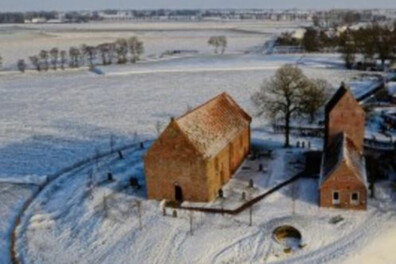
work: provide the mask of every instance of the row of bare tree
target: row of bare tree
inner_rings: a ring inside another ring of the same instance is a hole
[[[38,55],[30,56],[29,60],[33,67],[38,71],[47,71],[51,69],[55,70],[60,69],[64,70],[68,66],[71,68],[79,68],[80,66],[87,65],[91,68],[98,64],[105,65],[109,65],[114,63],[121,64],[125,64],[129,62],[136,63],[144,52],[144,44],[136,37],[132,37],[128,39],[118,39],[117,41],[109,43],[103,43],[96,46],[92,46],[83,44],[80,48],[75,47],[71,47],[68,52],[57,48],[54,48],[48,51],[43,49]],[[17,61],[17,66],[20,71],[24,72],[27,66],[26,61],[21,59]]]

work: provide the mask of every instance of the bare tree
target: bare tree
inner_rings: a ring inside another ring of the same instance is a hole
[[[65,68],[65,65],[67,61],[67,52],[63,50],[61,51],[60,52],[60,65],[62,70],[66,69]]]
[[[21,60],[18,60],[17,65],[18,70],[22,73],[24,73],[26,68],[26,64],[24,60],[23,59],[19,59]]]
[[[80,66],[81,54],[80,50],[78,48],[72,47],[69,49],[70,67],[73,68],[78,68]]]
[[[136,63],[140,58],[140,56],[144,53],[144,49],[143,42],[142,42],[136,37],[132,37],[128,39],[128,45],[129,51],[131,55],[131,61],[132,63]]]
[[[104,43],[105,44],[101,44],[97,46],[97,49],[102,61],[102,65],[106,65],[107,63],[107,45]]]
[[[228,44],[227,42],[227,38],[224,36],[220,36],[219,39],[221,51],[221,54],[225,54],[224,53],[226,49]]]
[[[40,60],[37,56],[30,56],[29,59],[34,67],[35,67],[37,71],[41,71],[41,67]]]
[[[115,43],[110,43],[106,44],[108,45],[108,64],[112,64],[113,62],[113,60],[115,56]]]
[[[97,49],[100,55],[102,62],[103,65],[107,65],[112,63],[112,59],[114,50],[114,45],[111,43],[104,43],[97,46]]]
[[[53,48],[50,50],[51,62],[53,70],[56,70],[57,68],[58,61],[59,55],[59,49],[57,48]]]
[[[83,56],[87,58],[90,68],[94,67],[94,60],[95,62],[97,52],[96,47],[84,45],[82,45],[81,50]]]
[[[128,44],[127,40],[123,39],[118,39],[115,43],[115,51],[117,55],[117,63],[120,64],[124,64],[127,62],[128,48]]]
[[[353,35],[351,34],[350,30],[346,30],[345,32],[340,35],[340,42],[342,57],[345,62],[345,65],[347,69],[351,69],[352,68],[356,58],[356,46],[353,39]]]
[[[298,114],[301,109],[301,100],[303,92],[307,84],[307,78],[298,67],[291,65],[285,65],[278,69],[274,76],[269,81],[265,81],[258,92],[254,93],[251,98],[255,106],[258,111],[257,115],[260,116],[265,115],[274,119],[281,118],[284,120],[285,128],[285,147],[290,147],[290,123],[291,119],[294,115]]]
[[[330,94],[328,89],[330,86],[326,80],[319,79],[308,80],[307,84],[302,93],[301,103],[302,105],[302,113],[309,115],[309,122],[312,123],[314,122],[319,111],[324,105],[328,99]]]
[[[42,64],[42,68],[46,71],[48,71],[49,67],[49,61],[48,63],[49,55],[48,51],[44,50],[41,50],[39,54],[39,57],[41,61],[40,63]]]
[[[213,36],[209,38],[208,43],[209,45],[214,47],[214,51],[216,54],[219,53],[219,48],[222,55],[224,53],[227,46],[227,38],[224,36]]]

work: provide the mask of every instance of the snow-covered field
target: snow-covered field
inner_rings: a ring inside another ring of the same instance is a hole
[[[282,22],[227,22],[213,22],[191,23],[186,22],[152,23],[132,22],[134,23],[100,23],[74,24],[10,25],[0,25],[0,53],[3,57],[5,69],[16,68],[17,59],[24,59],[28,62],[28,57],[36,54],[43,49],[49,50],[54,47],[67,50],[72,46],[80,47],[82,44],[91,45],[114,41],[119,38],[126,38],[137,35],[145,44],[145,58],[155,58],[169,50],[195,50],[201,53],[211,53],[212,49],[207,44],[209,37],[215,35],[225,35],[228,40],[228,52],[235,53],[242,53],[262,45],[268,40],[283,31],[295,29],[302,25]]]
[[[327,79],[335,88],[342,81],[348,82],[356,73],[342,69],[339,55],[285,55],[235,54],[263,44],[269,35],[292,25],[275,26],[248,24],[231,25],[216,23],[213,25],[195,25],[165,24],[163,31],[153,24],[117,26],[119,32],[113,32],[112,25],[86,25],[74,30],[68,25],[47,25],[41,34],[34,24],[0,36],[0,51],[8,64],[20,55],[25,56],[39,49],[52,47],[55,39],[66,46],[80,44],[81,40],[95,43],[123,36],[131,30],[146,38],[148,53],[158,54],[167,49],[197,48],[204,53],[193,57],[143,62],[136,65],[101,67],[105,75],[96,75],[83,69],[74,71],[18,74],[9,72],[0,74],[0,179],[0,263],[7,263],[9,258],[8,248],[10,227],[22,204],[36,189],[38,184],[51,175],[76,162],[93,156],[97,153],[110,149],[110,138],[114,136],[117,147],[156,136],[156,123],[167,124],[171,116],[176,116],[222,92],[226,91],[253,116],[255,112],[250,100],[252,93],[284,63],[299,64],[309,77]],[[188,213],[179,212],[179,218],[162,217],[158,202],[143,201],[143,230],[139,231],[136,215],[136,199],[144,198],[144,193],[121,188],[126,184],[121,179],[142,174],[141,152],[129,155],[126,161],[120,162],[114,157],[106,157],[101,163],[103,173],[110,168],[120,180],[110,184],[106,183],[96,188],[93,199],[86,198],[86,178],[94,166],[90,164],[64,175],[41,194],[28,211],[18,242],[27,263],[93,263],[130,263],[133,259],[138,263],[244,263],[282,260],[297,263],[317,263],[332,261],[332,257],[342,260],[369,243],[374,234],[382,230],[381,225],[395,219],[388,213],[379,211],[377,204],[373,204],[367,213],[350,213],[317,209],[316,203],[317,186],[313,180],[305,179],[296,183],[295,215],[292,212],[293,204],[288,187],[276,193],[255,207],[253,228],[247,226],[248,212],[234,217],[194,214],[194,236],[189,235]],[[282,223],[296,223],[308,246],[287,259],[272,240],[270,231]],[[213,27],[230,36],[230,54],[220,56],[210,55],[206,43],[208,36],[213,34]],[[253,123],[254,139],[279,144],[283,138],[269,133],[263,126],[266,121],[256,117]],[[109,211],[110,217],[103,217],[98,211],[103,204],[103,196],[111,194],[109,202],[114,210]],[[329,218],[342,213],[346,221],[336,226],[328,224]],[[0,30],[6,31],[11,29],[1,26]],[[181,46],[172,47],[176,40]],[[191,37],[191,27],[195,30]]]
[[[18,240],[19,258],[25,263],[115,263],[158,263],[338,263],[350,256],[354,257],[354,251],[359,249],[386,228],[384,225],[396,220],[395,215],[389,212],[384,212],[370,204],[368,212],[354,212],[318,209],[317,180],[303,178],[260,202],[253,207],[253,225],[249,226],[249,210],[235,216],[206,214],[194,212],[193,214],[178,209],[178,218],[171,217],[172,210],[168,209],[165,217],[158,202],[144,200],[144,189],[136,190],[129,186],[129,178],[133,176],[138,178],[140,184],[144,185],[142,156],[145,150],[123,152],[125,159],[120,160],[118,155],[113,155],[74,170],[60,177],[41,193],[29,208],[22,220],[21,226],[18,230]],[[271,173],[261,176],[275,183],[277,179],[287,178],[295,170],[290,162],[301,157],[300,150],[294,151],[278,150],[269,165]],[[292,225],[302,233],[302,248],[295,248],[293,254],[284,253],[284,247],[273,239],[272,230],[283,225]],[[114,174],[115,182],[106,182],[106,176],[109,171]],[[336,224],[330,223],[331,219],[342,215],[343,220]],[[141,201],[141,228],[139,222],[138,201]],[[89,177],[92,173],[94,186],[91,190]],[[230,182],[231,187],[235,189],[235,182]],[[191,235],[190,216],[192,220],[192,233]],[[226,185],[226,203],[228,194]]]
[[[156,135],[155,125],[158,120],[165,125],[172,116],[178,116],[185,112],[188,106],[195,106],[224,91],[228,92],[250,113],[255,114],[250,99],[251,94],[258,89],[263,81],[271,76],[280,65],[287,62],[295,62],[299,57],[270,57],[259,55],[237,55],[231,57],[217,58],[221,67],[216,68],[211,56],[199,59],[199,67],[192,62],[183,68],[181,59],[176,63],[167,61],[154,63],[152,67],[147,63],[137,66],[127,66],[114,72],[111,67],[105,69],[110,74],[101,76],[85,71],[73,72],[13,74],[0,76],[0,101],[2,109],[0,123],[0,164],[3,169],[1,176],[33,174],[42,175],[53,173],[77,160],[84,158],[94,153],[96,149],[109,148],[110,135],[114,135],[117,143],[133,140],[135,131],[142,138],[152,137]],[[304,71],[311,77],[325,78],[336,86],[351,75],[343,70],[303,67]],[[259,127],[262,119],[255,119],[254,127]],[[151,68],[160,72],[147,72]],[[193,59],[186,58],[187,63]],[[174,64],[179,66],[167,66]]]

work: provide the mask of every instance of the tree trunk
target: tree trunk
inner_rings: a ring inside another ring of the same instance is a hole
[[[289,137],[290,133],[290,113],[287,113],[285,116],[285,146],[286,148],[290,147],[290,141]]]

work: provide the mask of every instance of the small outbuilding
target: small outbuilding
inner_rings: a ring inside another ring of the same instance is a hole
[[[250,151],[250,130],[251,118],[227,93],[223,93],[176,119],[172,118],[168,126],[148,151],[145,160],[145,173],[148,199],[178,201],[207,202],[216,198],[219,191],[235,172],[242,163]]]

